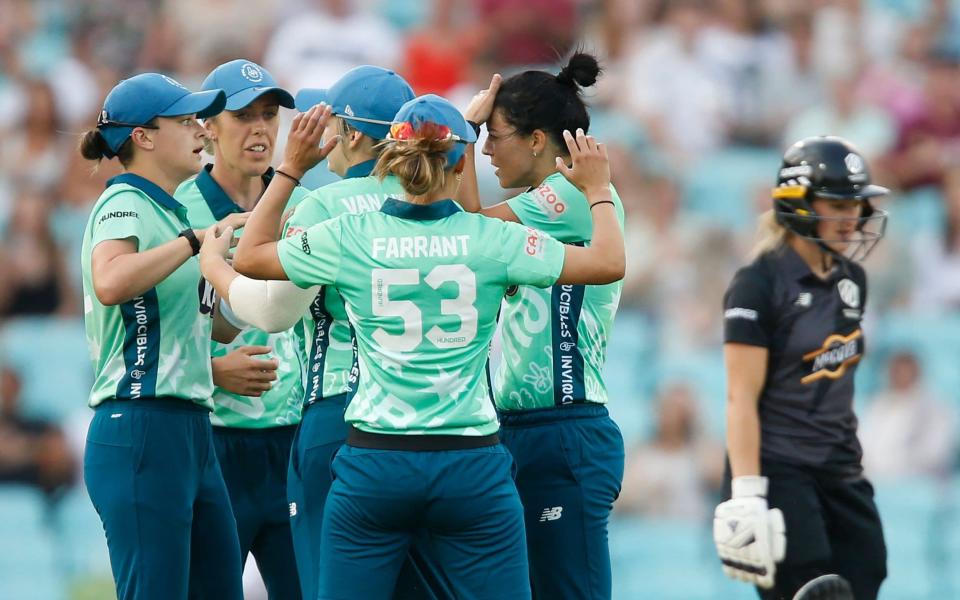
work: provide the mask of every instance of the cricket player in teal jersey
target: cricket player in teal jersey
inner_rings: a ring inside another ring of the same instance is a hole
[[[588,248],[568,247],[533,229],[464,212],[450,199],[457,191],[466,146],[477,139],[472,129],[450,102],[428,94],[401,107],[374,172],[399,177],[407,200],[387,199],[380,211],[340,217],[311,227],[298,236],[275,242],[283,202],[292,182],[275,180],[254,212],[234,261],[247,277],[290,279],[300,287],[334,286],[342,296],[356,334],[360,369],[359,387],[345,414],[351,426],[346,443],[333,461],[334,480],[324,512],[318,598],[388,598],[416,530],[429,530],[433,549],[458,598],[530,598],[521,503],[512,480],[513,459],[498,441],[498,425],[485,376],[486,353],[504,292],[515,284],[606,283],[622,278],[624,267],[623,241],[611,198],[605,149],[579,131],[576,140],[567,133],[574,167],[561,169],[584,190],[594,214],[596,243]],[[305,148],[316,146],[330,111],[315,108],[296,119],[290,138],[303,140]],[[205,272],[221,280],[233,278],[222,259],[226,246],[210,246],[203,259]]]
[[[236,519],[242,564],[252,552],[270,597],[295,600],[301,598],[286,498],[286,471],[303,395],[303,337],[293,328],[271,334],[249,326],[230,345],[213,342],[210,351],[214,386],[212,422],[217,453]],[[222,89],[226,94],[226,110],[203,122],[215,163],[204,167],[197,176],[180,185],[174,196],[186,207],[191,225],[205,227],[229,215],[251,210],[274,174],[271,164],[279,127],[279,108],[294,108],[293,96],[278,86],[268,71],[248,60],[237,59],[216,67],[203,82],[202,89]],[[306,192],[298,187],[287,202],[288,211],[299,202]],[[214,289],[205,282],[205,293],[212,297]],[[269,353],[272,359],[254,358]]]
[[[293,308],[293,317],[303,314],[307,341],[307,382],[303,405],[303,417],[294,440],[287,477],[290,520],[304,598],[316,598],[320,537],[324,504],[331,482],[329,463],[346,438],[347,430],[343,415],[352,389],[356,386],[356,357],[352,330],[339,294],[333,288],[321,288],[314,294],[307,294],[309,309]],[[324,144],[335,143],[326,158],[329,169],[344,179],[311,192],[297,207],[282,229],[286,237],[299,235],[309,227],[343,214],[354,214],[378,210],[387,197],[404,194],[396,177],[378,178],[370,175],[379,153],[378,143],[387,135],[394,114],[415,95],[404,79],[393,72],[373,65],[353,68],[327,90],[302,89],[296,96],[297,109],[305,111],[324,100],[332,107],[331,126],[326,130]],[[443,579],[424,554],[414,548],[402,571],[394,598],[427,599],[448,597]],[[259,322],[266,316],[284,326],[288,321],[283,305],[240,277],[236,285],[225,291],[238,316]],[[297,172],[306,172],[316,164],[297,165],[292,159],[284,159]],[[271,283],[276,289],[282,284],[300,290],[288,281]],[[252,290],[252,297],[243,298],[244,290]],[[296,150],[296,144],[289,144],[288,151]]]
[[[511,289],[504,299],[501,315],[503,358],[493,381],[494,394],[501,421],[501,438],[518,462],[517,487],[523,500],[533,597],[546,600],[611,598],[611,566],[607,540],[607,522],[623,478],[624,448],[621,433],[604,406],[609,399],[602,375],[607,341],[620,298],[621,282],[586,286],[565,282],[546,289],[530,286]],[[580,87],[593,85],[600,71],[595,58],[578,52],[558,75],[535,70],[521,73],[502,82],[495,75],[490,88],[477,95],[465,114],[474,124],[487,124],[488,136],[482,152],[490,157],[503,188],[528,188],[525,192],[480,212],[485,215],[523,224],[547,233],[564,243],[588,246],[595,243],[590,215],[582,193],[558,171],[553,158],[566,150],[562,131],[589,127],[589,117],[580,93]],[[470,167],[461,198],[469,211],[480,208]],[[609,189],[619,227],[623,228],[623,208],[615,188]]]
[[[84,460],[84,479],[91,499],[103,523],[119,599],[242,598],[240,555],[232,509],[214,449],[209,413],[213,406],[209,347],[211,336],[227,343],[236,332],[222,323],[211,299],[198,292],[201,277],[197,259],[202,240],[243,225],[247,214],[232,214],[206,230],[192,228],[185,208],[171,196],[178,183],[198,172],[205,133],[195,117],[211,117],[223,109],[226,97],[221,89],[193,93],[165,75],[147,73],[120,82],[107,96],[96,129],[85,132],[79,148],[86,159],[118,158],[125,172],[111,180],[91,212],[83,239],[82,266],[86,332],[95,374],[89,404],[96,410],[88,432]]]

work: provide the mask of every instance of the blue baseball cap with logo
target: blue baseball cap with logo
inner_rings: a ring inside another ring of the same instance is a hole
[[[294,108],[295,104],[293,96],[288,92],[279,86],[272,76],[261,66],[251,61],[244,59],[237,59],[218,66],[206,78],[201,86],[202,90],[222,89],[226,95],[226,104],[225,109],[230,111],[239,110],[247,106],[264,94],[271,93],[275,94],[281,107]]]
[[[433,123],[447,127],[456,142],[451,150],[447,151],[447,168],[454,166],[464,154],[467,144],[476,142],[477,136],[472,126],[468,124],[460,111],[446,99],[434,94],[428,94],[416,98],[404,104],[396,114],[393,120],[397,124],[410,124],[415,131],[425,122]]]
[[[129,136],[135,127],[149,127],[148,123],[156,117],[170,117],[195,114],[200,118],[207,118],[222,111],[227,100],[223,91],[218,89],[199,92],[191,92],[181,84],[168,76],[156,73],[144,73],[119,82],[106,97],[97,125],[98,130],[112,152],[107,158],[112,158]]]
[[[415,94],[409,84],[397,73],[377,66],[365,65],[350,70],[328,89],[304,89],[296,94],[296,109],[304,113],[317,104],[324,102],[332,107],[333,115],[349,121],[350,126],[375,139],[381,140],[386,137],[397,110],[406,102],[414,98]]]

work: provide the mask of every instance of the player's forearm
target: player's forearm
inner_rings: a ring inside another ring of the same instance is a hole
[[[162,245],[143,251],[120,254],[99,265],[95,257],[92,276],[96,296],[101,303],[108,306],[120,304],[138,297],[154,287],[169,276],[192,256],[191,246],[185,238],[178,237]]]
[[[598,283],[609,283],[623,279],[625,272],[625,247],[610,189],[606,188],[588,191],[586,195],[589,203],[592,220],[592,231],[590,245],[587,250],[590,254],[590,260],[596,272]]]
[[[733,477],[737,477],[749,475],[760,475],[760,425],[756,399],[731,397],[727,401],[727,431],[726,435],[727,449]]]
[[[263,258],[265,248],[276,245],[284,209],[296,184],[290,177],[275,174],[247,221],[234,255],[234,267],[245,274],[258,268]],[[278,170],[298,179],[304,175],[284,164]]]

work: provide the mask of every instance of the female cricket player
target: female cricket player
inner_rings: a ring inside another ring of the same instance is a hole
[[[148,72],[120,82],[107,96],[96,128],[84,133],[79,150],[87,159],[118,158],[125,171],[111,180],[91,212],[81,246],[86,333],[96,374],[89,404],[96,410],[88,432],[84,461],[84,476],[89,495],[101,518],[106,536],[119,599],[242,598],[240,557],[234,518],[214,448],[209,413],[213,406],[209,347],[211,334],[225,342],[237,332],[213,318],[214,304],[197,291],[201,278],[197,259],[202,240],[243,225],[246,214],[233,214],[204,231],[190,227],[185,208],[171,196],[178,183],[198,172],[205,134],[196,117],[209,118],[222,110],[226,101],[222,90],[192,93],[168,76]]]
[[[859,263],[883,236],[887,214],[873,207],[870,200],[888,193],[887,189],[871,184],[868,168],[860,153],[844,139],[818,136],[799,141],[786,151],[773,194],[773,209],[761,216],[761,238],[754,250],[754,262],[738,271],[724,296],[724,351],[727,375],[727,446],[729,461],[727,498],[715,511],[714,537],[726,575],[754,583],[762,599],[789,599],[808,582],[828,573],[847,579],[857,600],[874,600],[886,575],[884,538],[870,483],[864,477],[853,409],[854,374],[864,349],[861,322],[867,299],[867,279]]]
[[[346,443],[333,462],[334,479],[325,508],[321,549],[319,592],[321,598],[384,598],[390,593],[415,531],[425,527],[430,533],[433,550],[456,594],[479,598],[530,597],[521,505],[512,480],[512,457],[498,442],[496,413],[489,400],[484,365],[501,297],[509,286],[523,283],[547,286],[556,282],[605,283],[623,277],[623,242],[609,188],[609,171],[604,148],[579,130],[576,140],[568,133],[574,166],[562,170],[585,190],[594,214],[598,242],[589,248],[568,247],[533,229],[465,213],[450,199],[457,191],[466,145],[476,140],[473,130],[447,101],[431,94],[408,102],[399,110],[375,172],[399,177],[407,200],[387,199],[380,211],[346,216],[311,227],[298,237],[273,242],[286,183],[273,199],[273,182],[246,233],[234,260],[249,277],[288,278],[300,286],[329,285],[339,290],[355,328],[360,366],[359,387],[345,414],[351,426]],[[315,108],[301,117],[290,137],[304,139],[307,148],[316,146],[329,111]],[[212,247],[205,257],[205,270],[222,280],[232,277],[219,258]]]
[[[533,597],[545,599],[611,598],[611,568],[606,525],[623,478],[624,448],[621,433],[605,409],[608,397],[602,374],[607,342],[620,298],[621,282],[585,286],[562,280],[552,287],[522,286],[508,290],[501,312],[503,359],[493,381],[494,396],[500,416],[502,441],[517,460],[517,486],[523,503]],[[465,114],[471,123],[487,125],[488,136],[482,150],[491,160],[502,188],[526,188],[525,192],[492,207],[481,210],[473,182],[472,157],[468,157],[468,182],[461,195],[465,207],[487,216],[519,223],[546,233],[567,244],[586,246],[595,243],[590,211],[581,191],[570,182],[554,160],[558,155],[568,159],[563,130],[588,129],[590,121],[580,90],[595,83],[601,69],[593,56],[577,52],[559,74],[531,70],[502,81],[495,75],[490,87],[477,95]],[[623,208],[615,188],[608,189],[619,226],[623,228]]]
[[[292,328],[272,335],[255,328],[246,328],[231,344],[212,343],[210,351],[214,385],[212,418],[215,446],[232,505],[239,538],[241,565],[252,552],[270,597],[295,600],[301,598],[286,498],[286,471],[303,395],[303,336]],[[186,207],[189,221],[195,227],[206,227],[230,215],[251,210],[275,173],[270,167],[279,130],[279,107],[294,108],[293,96],[278,86],[268,71],[248,60],[237,59],[216,67],[203,82],[201,90],[222,89],[226,95],[225,111],[204,120],[209,148],[216,157],[215,164],[205,166],[196,177],[182,183],[173,196]],[[306,191],[297,188],[288,202],[288,209],[298,203]],[[272,359],[254,358],[269,353]]]

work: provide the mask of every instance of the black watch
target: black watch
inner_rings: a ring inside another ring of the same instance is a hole
[[[192,250],[192,255],[195,256],[199,254],[201,246],[201,244],[194,231],[191,227],[179,232],[178,237],[182,237],[186,239],[189,243]]]

